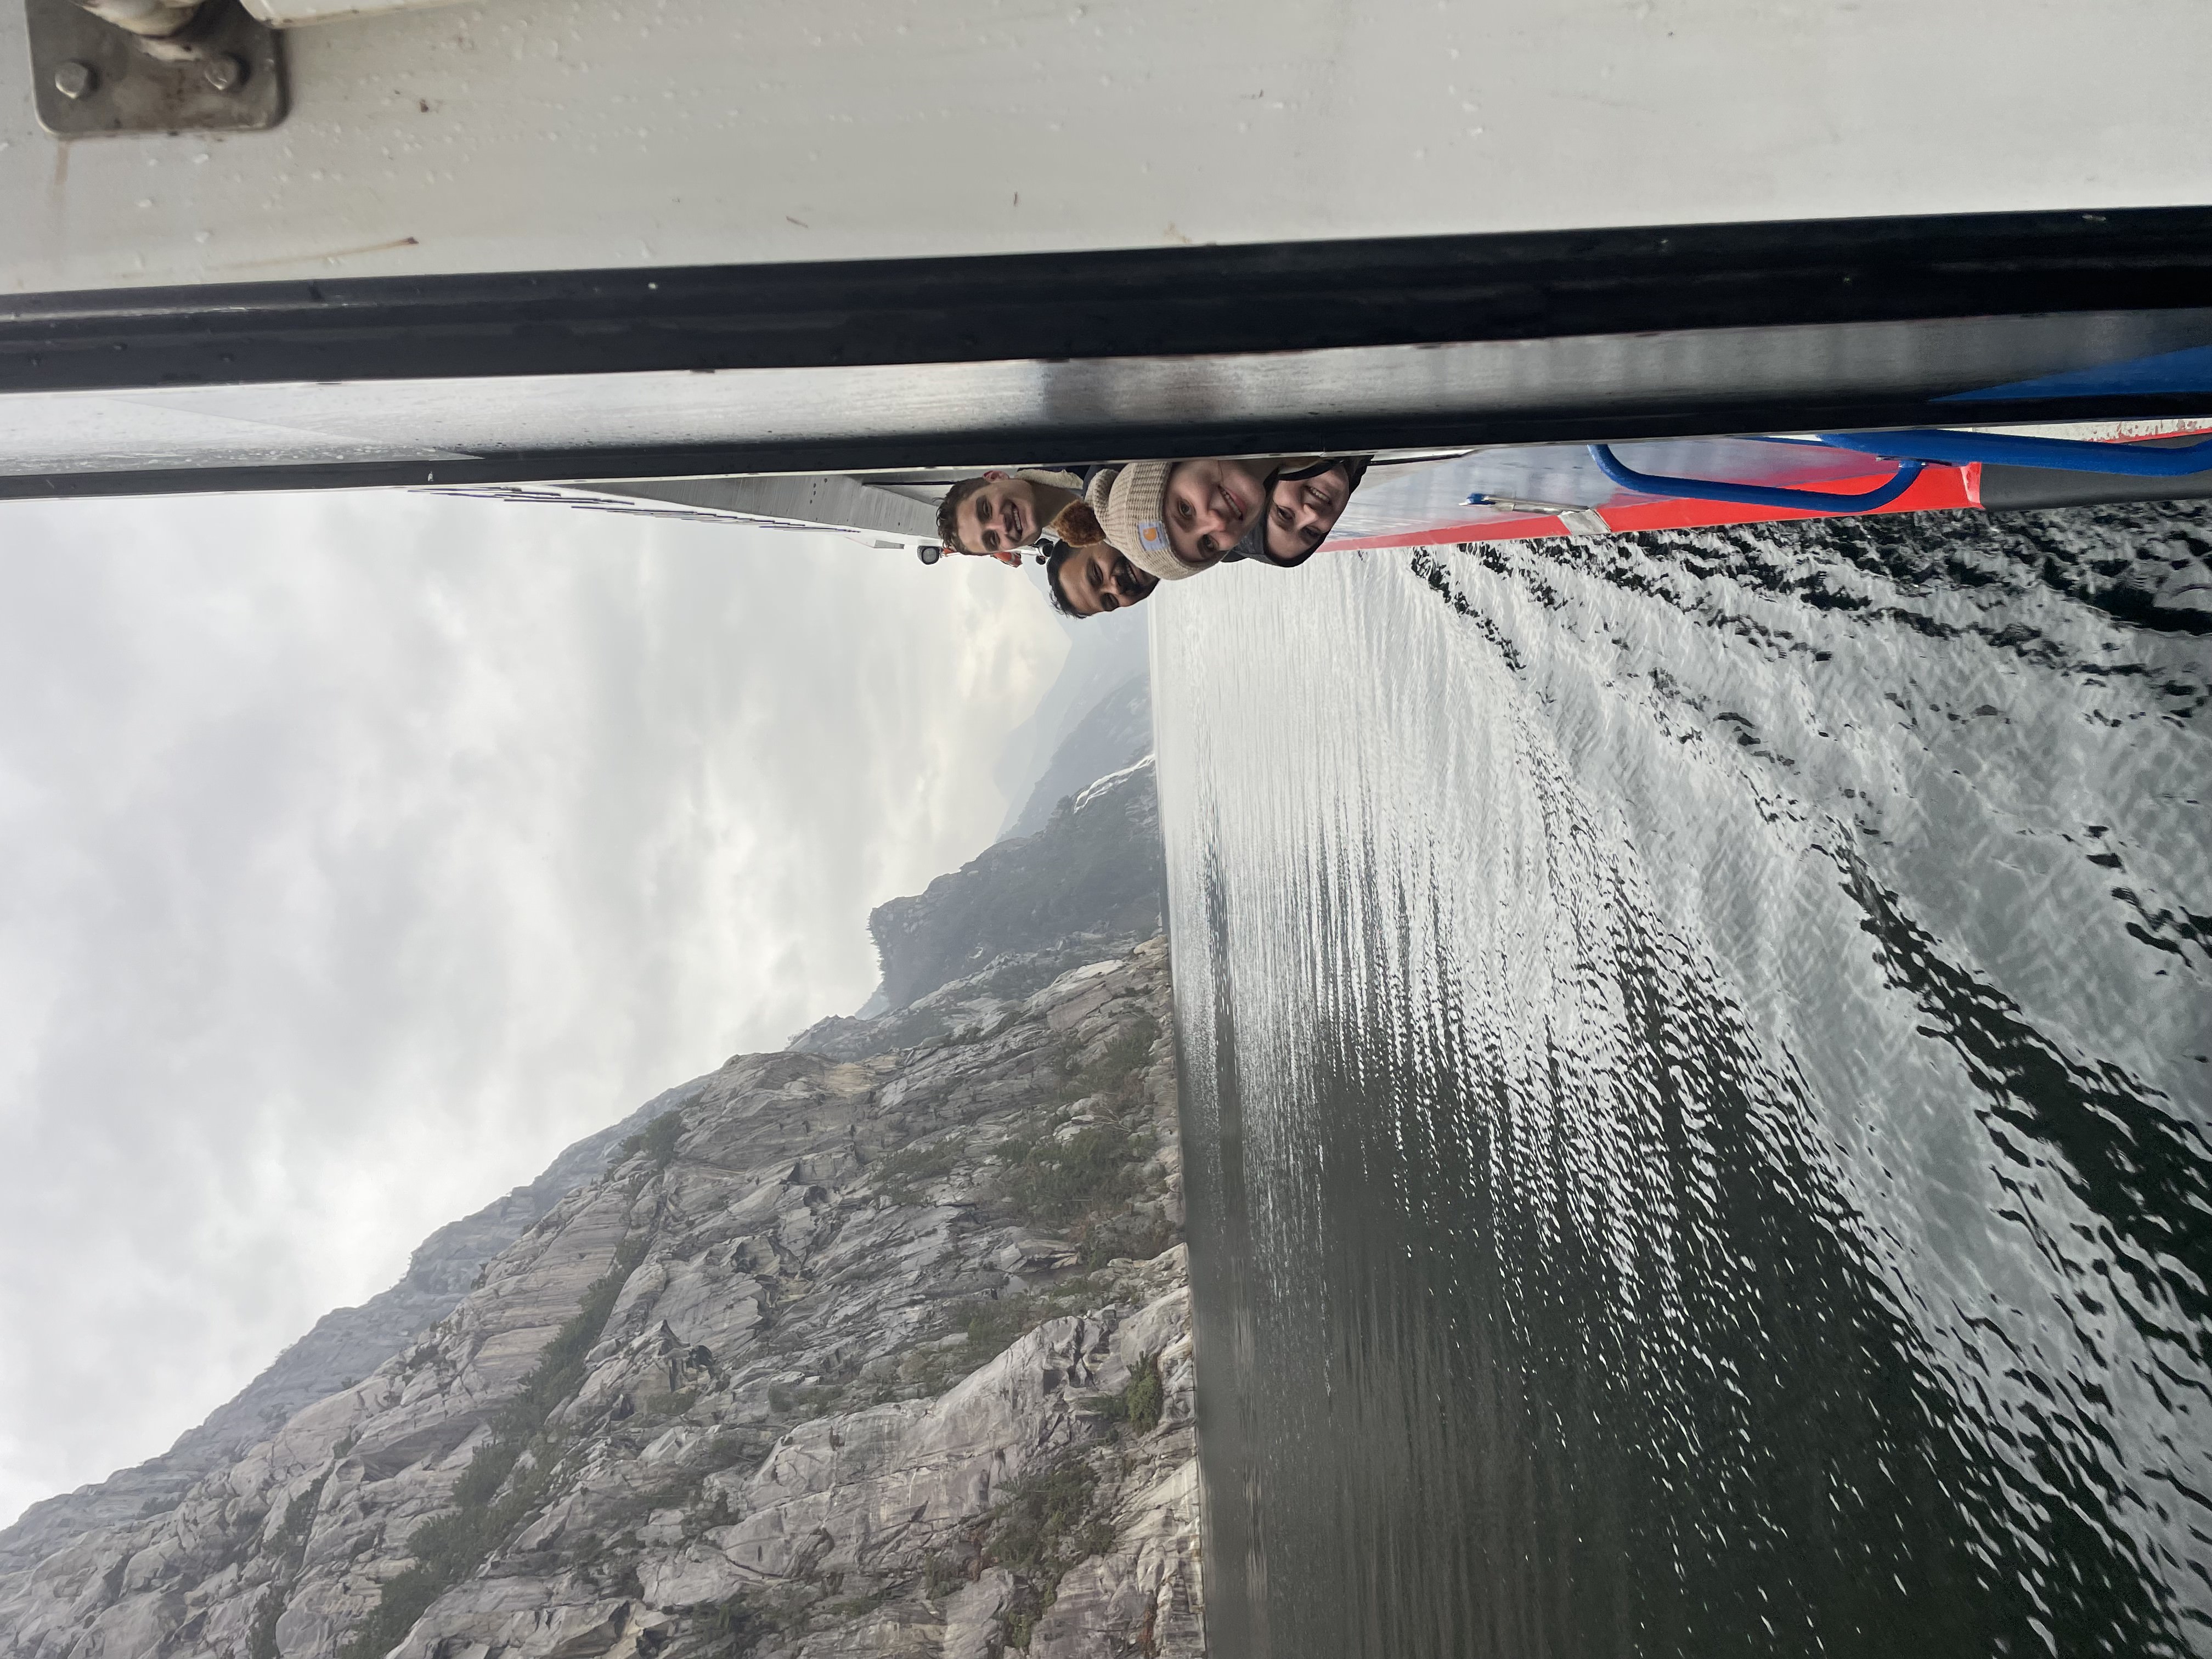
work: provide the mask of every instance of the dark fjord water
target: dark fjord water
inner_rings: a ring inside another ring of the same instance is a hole
[[[2212,512],[2155,507],[1986,520],[1961,516],[1327,557],[1291,575],[1233,568],[1162,595],[1152,622],[1199,1324],[1211,1639],[1222,1659],[1753,1653],[1905,1656],[2212,1652]]]

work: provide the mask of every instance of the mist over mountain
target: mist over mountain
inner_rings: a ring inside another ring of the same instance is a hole
[[[1094,785],[1141,767],[1152,746],[1149,674],[1137,629],[1136,672],[1114,682],[1104,672],[1133,659],[1126,631],[1119,646],[1072,659],[1049,695],[1055,744],[997,842],[969,864],[933,883],[925,894],[889,901],[868,918],[884,977],[854,1020],[865,1022],[905,1010],[902,1041],[917,1041],[944,1029],[927,1011],[910,1008],[936,988],[1001,955],[1032,957],[1024,982],[1032,988],[1079,957],[1085,945],[1122,948],[1162,927],[1164,872],[1158,852],[1157,801],[1149,769],[1127,789],[1101,790],[1084,800],[1094,816],[1073,822],[1073,803]],[[793,1046],[822,1053],[840,1052],[837,1032],[851,1022],[833,1017],[793,1040]],[[1069,951],[1051,956],[1054,940],[1066,940]]]
[[[1043,830],[1028,838],[1000,842],[960,869],[933,881],[921,895],[890,900],[871,914],[870,924],[883,963],[883,996],[894,1013],[956,978],[980,973],[998,958],[1048,955],[1056,949],[1080,951],[1148,937],[1160,930],[1164,877],[1152,769],[1147,760],[1081,794],[1063,800]]]
[[[1078,726],[1118,689],[1138,678],[1149,684],[1149,629],[1140,612],[1138,616],[1060,619],[1071,648],[1060,673],[1028,720],[1013,729],[994,770],[994,779],[1011,803],[996,839],[1003,840],[1041,830],[1062,795],[1134,759],[1135,756],[1099,766],[1073,783],[1047,784],[1048,775],[1064,770],[1059,765]]]
[[[1085,666],[1072,663],[1053,693],[1063,702],[1058,744],[1002,839],[958,870],[934,879],[921,895],[889,900],[869,915],[884,977],[866,1013],[898,1015],[946,983],[1000,964],[1002,984],[1032,990],[1088,951],[1121,951],[1162,929],[1165,875],[1151,756],[1152,732],[1148,668],[1095,690],[1101,665],[1124,661],[1127,655],[1093,652]],[[793,1041],[824,1053],[839,1023],[832,1019]],[[903,1026],[911,1042],[938,1030],[921,1011]]]
[[[1152,724],[1149,670],[1140,670],[1110,689],[1070,725],[1019,812],[1001,832],[1000,840],[1025,838],[1045,829],[1060,801],[1079,793],[1097,780],[1135,764],[1152,751]]]

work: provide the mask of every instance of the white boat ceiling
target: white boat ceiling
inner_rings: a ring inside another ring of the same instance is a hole
[[[53,140],[34,125],[22,28],[0,26],[0,289],[11,292],[313,277],[890,258],[1673,223],[2201,204],[2212,149],[2212,9],[2201,0],[2112,0],[2089,9],[2051,0],[1312,0],[1195,6],[1185,1],[820,0],[803,6],[720,0],[484,0],[288,31],[290,116],[272,132]]]

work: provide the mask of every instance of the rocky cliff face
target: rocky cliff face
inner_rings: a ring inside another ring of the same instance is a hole
[[[528,1205],[474,1219],[417,1291],[445,1297],[470,1251],[488,1252],[457,1303],[355,1383],[331,1391],[130,1516],[106,1504],[74,1529],[56,1512],[0,1571],[0,1650],[15,1659],[653,1659],[1196,1655],[1201,1652],[1189,1336],[1164,943],[1155,939],[1016,998],[1003,971],[942,988],[936,1016],[957,1029],[890,1053],[850,1021],[830,1054],[743,1056],[678,1093],[668,1110],[616,1150],[611,1167],[520,1222]]]
[[[872,912],[869,922],[883,964],[883,994],[890,1009],[899,1010],[1000,957],[1032,957],[1054,951],[1076,961],[1160,931],[1165,874],[1152,767],[1146,759],[1063,799],[1041,833],[1022,839],[1001,841],[957,872],[937,878],[921,896],[892,899]]]

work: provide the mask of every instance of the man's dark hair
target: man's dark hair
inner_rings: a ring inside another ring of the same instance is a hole
[[[1045,561],[1046,586],[1054,608],[1060,615],[1080,620],[1091,613],[1077,611],[1068,600],[1061,586],[1061,571],[1076,550],[1061,542],[1055,544]]]
[[[948,548],[965,553],[974,553],[981,550],[967,547],[958,534],[958,516],[961,504],[985,484],[988,479],[979,476],[956,482],[942,500],[938,510],[936,526],[939,539]]]

